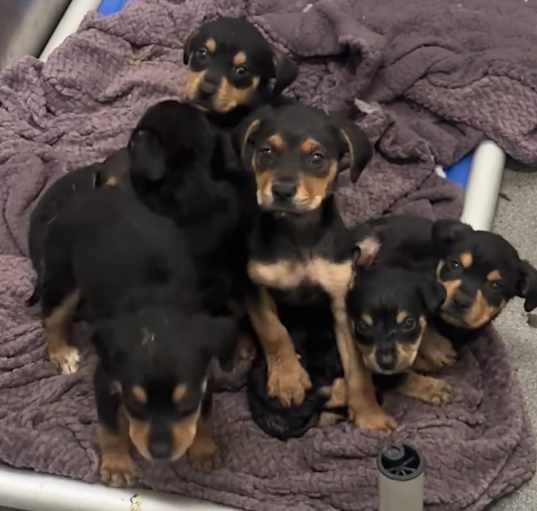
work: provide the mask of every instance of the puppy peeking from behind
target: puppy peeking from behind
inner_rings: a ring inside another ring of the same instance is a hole
[[[282,307],[317,305],[324,301],[328,307],[347,385],[353,391],[349,393],[348,411],[354,424],[367,429],[387,430],[396,424],[379,406],[370,374],[357,354],[349,327],[345,303],[345,297],[352,275],[354,240],[342,221],[334,201],[332,190],[345,156],[349,157],[351,178],[355,182],[372,155],[372,149],[366,135],[351,122],[299,104],[274,107],[265,107],[253,113],[237,130],[236,141],[245,168],[255,174],[258,204],[261,210],[250,240],[248,274],[257,287],[248,299],[248,310],[250,319],[262,346],[267,365],[266,388],[268,396],[279,399],[283,406],[300,405],[313,384],[300,362],[288,330],[279,314]]]
[[[186,85],[186,97],[207,112],[212,122],[223,127],[233,127],[249,113],[259,106],[285,100],[279,95],[297,78],[298,68],[289,58],[273,49],[255,27],[245,19],[241,18],[223,17],[203,24],[186,39],[183,52],[184,64],[189,67]]]

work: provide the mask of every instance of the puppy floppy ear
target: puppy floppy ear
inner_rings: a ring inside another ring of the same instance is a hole
[[[208,359],[217,358],[223,371],[229,371],[233,369],[234,357],[238,339],[238,326],[235,319],[227,317],[215,317],[207,316],[205,322],[204,349]]]
[[[188,65],[189,64],[189,60],[192,50],[191,46],[192,46],[193,39],[198,35],[198,31],[193,31],[187,38],[184,43],[183,48],[183,61],[184,65]]]
[[[346,119],[340,119],[336,126],[342,144],[343,154],[348,154],[348,161],[350,169],[350,176],[353,183],[357,181],[362,171],[370,160],[373,154],[372,147],[364,131],[352,122]],[[342,157],[340,161],[339,169],[342,170],[348,166],[342,164]]]
[[[537,308],[537,270],[528,262],[523,259],[520,263],[519,275],[520,275],[517,287],[517,295],[521,297],[525,298],[524,306],[525,312],[530,312],[536,308]]]
[[[367,267],[373,265],[381,247],[380,240],[375,236],[371,234],[355,242],[353,249],[353,265],[355,270],[361,267]]]
[[[298,75],[298,66],[288,57],[278,51],[273,50],[273,61],[275,73],[275,82],[272,91],[272,96],[278,96],[285,89],[295,81]]]
[[[428,279],[420,283],[420,292],[425,306],[430,313],[433,314],[437,312],[444,302],[446,298],[446,292],[444,286],[435,280],[431,279]]]
[[[473,231],[472,227],[457,220],[443,219],[435,222],[432,229],[432,238],[434,242],[444,246],[448,245],[462,238],[464,235]]]
[[[235,131],[233,135],[233,145],[237,154],[240,155],[240,159],[244,168],[250,170],[253,151],[253,142],[255,135],[259,130],[262,120],[256,116],[254,117],[249,117],[242,123],[239,126]]]
[[[150,181],[155,182],[161,180],[164,176],[166,172],[166,160],[163,148],[157,136],[151,131],[144,129],[137,129],[132,135],[128,146],[131,164],[131,174],[135,177],[142,177]]]

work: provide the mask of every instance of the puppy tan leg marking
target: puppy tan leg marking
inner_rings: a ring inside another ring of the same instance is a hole
[[[222,459],[220,455],[220,450],[212,434],[212,430],[210,422],[207,418],[200,417],[195,438],[187,453],[190,462],[194,469],[205,472],[214,470],[222,466]]]
[[[330,396],[329,401],[325,404],[325,408],[333,408],[342,407],[347,405],[348,399],[347,384],[343,378],[339,378],[334,381],[332,386],[327,389],[328,391],[327,395]]]
[[[421,375],[410,371],[405,380],[397,389],[400,394],[432,404],[437,405],[443,405],[449,403],[452,397],[453,391],[452,387],[446,382],[442,380]]]
[[[79,352],[77,348],[69,344],[69,338],[72,319],[78,305],[80,298],[80,292],[76,290],[66,297],[66,298],[59,306],[54,309],[48,317],[44,319],[45,334],[47,343],[49,358],[60,370],[64,374],[72,374],[78,372],[80,357]]]
[[[415,368],[421,370],[418,365],[418,361],[423,367],[427,366],[434,371],[446,367],[453,366],[457,360],[457,354],[449,340],[430,327],[428,327],[422,340],[419,350],[419,359],[416,361]]]
[[[348,318],[342,303],[335,303],[333,306],[338,350],[341,358],[348,390],[348,405],[350,418],[355,426],[368,430],[387,431],[394,429],[397,425],[396,421],[383,410],[377,400],[371,374],[365,366],[362,357],[358,355],[351,333]]]
[[[300,364],[291,339],[286,328],[279,320],[275,304],[265,288],[261,288],[259,303],[248,303],[248,310],[253,327],[263,348],[267,362],[268,371],[267,392],[272,397],[277,397],[283,405],[288,407],[293,404],[300,405],[304,400],[306,391],[311,388],[311,382],[307,373]]]
[[[130,444],[128,433],[127,419],[119,411],[119,432],[112,432],[102,425],[98,425],[97,436],[97,440],[101,455],[100,474],[102,482],[110,486],[119,488],[133,486],[140,475],[140,471],[134,462],[129,452]]]

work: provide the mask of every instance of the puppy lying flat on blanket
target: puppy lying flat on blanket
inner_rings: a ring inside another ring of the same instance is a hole
[[[391,429],[395,423],[378,404],[370,375],[357,355],[349,328],[345,306],[345,295],[351,280],[353,241],[343,223],[331,197],[330,189],[338,173],[339,163],[347,152],[350,156],[352,177],[355,182],[371,155],[371,147],[364,133],[356,126],[343,120],[328,116],[321,111],[297,104],[278,108],[266,107],[254,113],[241,127],[237,136],[244,166],[256,175],[258,201],[261,211],[251,238],[248,271],[250,278],[259,286],[248,305],[250,318],[264,352],[268,367],[267,390],[269,396],[278,398],[284,406],[301,404],[311,384],[310,377],[299,361],[289,333],[278,314],[281,303],[291,306],[310,304],[325,300],[333,317],[335,334],[349,392],[349,412],[355,425],[369,429]]]
[[[433,330],[424,337],[415,366],[421,370],[433,370],[455,363],[456,357],[452,347],[446,338],[457,345],[475,339],[501,312],[506,303],[516,296],[525,298],[524,309],[529,312],[537,307],[537,270],[526,261],[522,260],[511,244],[497,234],[474,230],[469,226],[454,220],[441,220],[434,223],[424,218],[405,216],[390,216],[370,222],[376,239],[380,242],[380,250],[374,260],[376,264],[416,269],[434,277],[445,288],[446,298],[432,322]]]
[[[184,45],[184,64],[190,66],[186,84],[186,97],[208,112],[209,119],[220,127],[234,127],[248,114],[262,105],[286,101],[280,94],[297,78],[298,68],[289,58],[272,49],[257,29],[245,19],[241,18],[222,17],[216,20],[205,23],[190,35]]]

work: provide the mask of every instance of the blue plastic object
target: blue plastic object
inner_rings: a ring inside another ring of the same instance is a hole
[[[102,0],[98,8],[98,13],[105,16],[108,15],[113,14],[121,10],[126,2],[126,0]]]
[[[458,184],[462,187],[465,188],[467,184],[469,177],[473,155],[473,153],[470,153],[460,160],[445,170],[446,175],[447,179]]]

